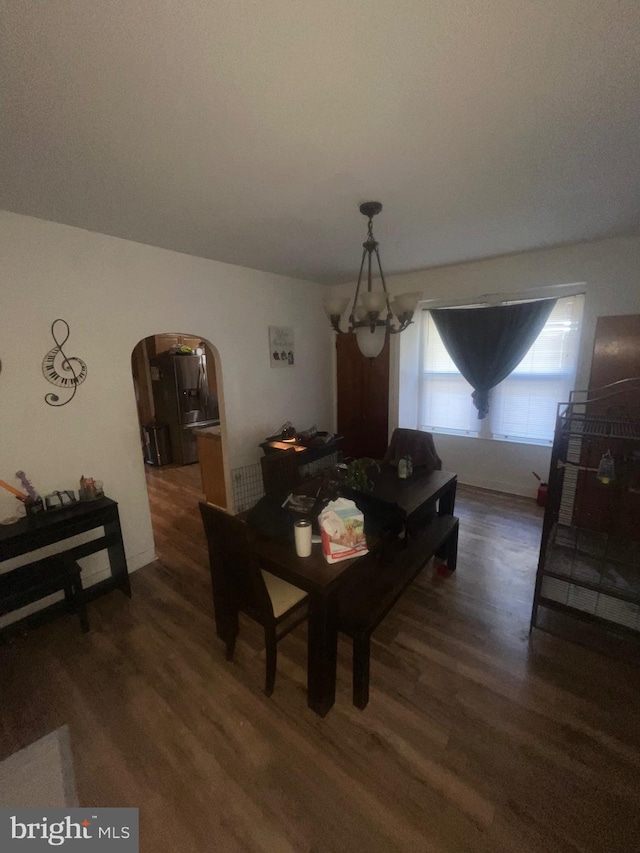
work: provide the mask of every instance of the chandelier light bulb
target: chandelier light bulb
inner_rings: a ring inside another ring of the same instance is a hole
[[[323,298],[323,307],[328,317],[337,316],[342,317],[349,303],[349,297],[337,296],[332,296]]]
[[[380,291],[375,292],[369,292],[362,294],[361,299],[362,304],[366,312],[378,314],[386,307],[386,298],[384,292]]]
[[[364,306],[360,304],[355,307],[354,312],[354,316],[357,321],[363,321],[367,316],[367,312],[364,307]]]
[[[382,350],[384,346],[386,338],[386,330],[385,326],[376,326],[373,333],[369,326],[356,328],[356,335],[358,346],[362,354],[368,358],[374,358],[378,356]]]
[[[402,310],[402,313],[409,313],[413,314],[417,306],[422,294],[419,292],[414,292],[397,296],[396,300]]]

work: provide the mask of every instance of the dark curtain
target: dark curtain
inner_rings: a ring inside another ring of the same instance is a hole
[[[434,321],[449,354],[460,372],[473,388],[472,400],[478,411],[478,418],[483,419],[489,411],[489,391],[509,375],[517,366],[526,354],[542,330],[555,304],[555,299],[483,308],[430,310]]]

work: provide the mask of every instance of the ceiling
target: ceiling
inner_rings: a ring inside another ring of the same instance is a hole
[[[273,0],[50,0],[43,2],[4,0],[0,50],[3,116],[0,129],[0,208],[183,252],[327,284],[356,278],[366,226],[357,205],[372,198],[385,204],[374,225],[386,274],[547,246],[635,232],[640,219],[640,3],[636,0]]]

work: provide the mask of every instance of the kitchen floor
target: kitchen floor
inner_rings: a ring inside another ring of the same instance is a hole
[[[180,531],[184,529],[185,521],[195,514],[197,522],[201,523],[197,505],[200,500],[206,500],[202,489],[200,469],[198,464],[184,466],[170,465],[161,467],[145,466],[145,470],[156,553],[159,559],[169,563],[181,554]]]

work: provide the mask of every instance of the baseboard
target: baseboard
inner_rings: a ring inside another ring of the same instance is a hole
[[[531,489],[524,488],[516,484],[498,480],[488,480],[484,479],[481,481],[474,478],[463,478],[458,475],[458,483],[462,485],[468,485],[473,487],[501,493],[517,495],[535,500],[537,493],[537,488]]]

